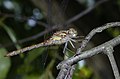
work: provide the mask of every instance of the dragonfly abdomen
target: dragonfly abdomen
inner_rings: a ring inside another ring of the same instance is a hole
[[[21,53],[23,53],[27,51],[31,50],[35,48],[38,48],[42,46],[46,46],[47,45],[43,43],[45,42],[34,45],[23,48],[16,51],[11,52],[4,56],[6,56],[7,57],[17,55]]]

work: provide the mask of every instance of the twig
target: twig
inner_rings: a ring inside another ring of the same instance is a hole
[[[76,65],[76,64],[72,66],[71,67],[68,72],[67,76],[66,74],[66,79],[72,79],[72,76],[74,72]]]
[[[21,43],[19,44],[26,42],[37,39],[39,37],[45,34],[47,34],[47,33],[59,28],[61,26],[59,25],[55,25],[55,26],[47,29],[42,32],[39,33],[33,36],[28,37],[24,39],[18,41],[18,43]]]
[[[92,6],[80,13],[73,17],[67,21],[66,22],[65,24],[67,25],[74,22],[75,21],[84,16],[94,9],[95,8],[101,4],[106,1],[109,1],[107,0],[102,0],[98,2],[93,6]]]
[[[72,23],[77,20],[84,16],[92,10],[104,2],[108,0],[103,0],[97,3],[96,4],[96,5],[89,8],[84,11],[73,17],[67,21],[65,23],[52,26],[52,28],[48,29],[47,29],[44,31],[37,34],[33,36],[28,37],[24,39],[18,41],[18,43],[22,43],[36,39],[41,36],[54,30],[58,29],[60,27],[64,27],[64,25],[68,25],[68,24]],[[68,27],[70,26],[65,26]]]
[[[120,36],[117,37],[101,45],[96,47],[84,52],[80,52],[83,53],[79,55],[74,57],[74,56],[58,64],[57,69],[62,69],[59,71],[62,71],[64,68],[65,65],[67,65],[70,66],[75,64],[79,61],[83,59],[88,58],[92,56],[102,52],[103,50],[104,52],[104,50],[108,45],[112,45],[113,47],[119,44],[120,44]],[[58,77],[56,78],[59,79],[64,79],[65,75],[65,72],[64,74],[62,73],[64,72],[60,72]],[[59,78],[59,76],[62,76],[62,78]],[[66,68],[68,66],[65,67]],[[114,42],[114,43],[113,44],[113,42]],[[67,73],[67,70],[66,71]]]
[[[107,42],[102,44],[87,51],[82,52],[81,49],[82,49],[86,46],[89,41],[93,36],[95,34],[98,32],[101,32],[106,29],[111,27],[120,26],[120,22],[111,22],[113,23],[108,23],[102,26],[92,30],[88,35],[89,36],[85,37],[89,39],[85,40],[87,39],[83,40],[82,45],[78,50],[77,49],[76,55],[75,55],[72,57],[66,60],[65,60],[62,62],[58,64],[57,69],[61,69],[59,74],[57,78],[58,79],[65,79],[63,78],[67,75],[64,75],[70,71],[68,70],[66,70],[66,73],[62,74],[63,73],[62,70],[67,67],[67,68],[71,68],[69,67],[72,66],[77,63],[77,62],[81,60],[92,56],[105,51],[105,50],[108,46],[112,46],[113,47],[119,44],[120,44],[120,35],[117,37]],[[113,59],[111,60],[110,61],[110,62],[114,60]]]
[[[85,38],[86,39],[82,41],[81,46],[77,51],[80,52],[84,49],[92,37],[97,33],[101,32],[106,29],[112,27],[118,26],[120,24],[117,22],[113,23],[108,23],[102,26],[92,30]],[[79,54],[82,54],[80,53],[76,53],[75,56]],[[75,70],[73,69],[75,68],[71,69],[71,70]],[[70,72],[73,73],[73,71]],[[75,67],[75,66],[74,65],[74,67]],[[68,79],[69,79],[69,78],[68,77]]]
[[[19,19],[21,21],[25,21],[29,19],[32,19],[36,21],[37,23],[38,24],[44,26],[45,27],[49,26],[45,23],[40,21],[38,21],[34,18],[32,18],[24,16],[20,16]],[[17,16],[13,14],[9,14],[1,12],[0,11],[0,16],[4,16],[8,18],[13,18],[17,17]]]
[[[110,61],[113,71],[115,78],[116,79],[120,79],[120,76],[117,65],[115,60],[113,54],[114,51],[112,46],[108,45],[110,46],[106,47],[105,52],[104,52],[108,57]]]
[[[108,0],[104,0],[102,1],[101,1],[97,3],[95,4],[97,5],[90,7],[92,8],[89,8],[75,16],[70,19],[63,24],[61,24],[55,25],[48,29],[44,30],[44,31],[32,36],[25,38],[21,40],[17,40],[19,41],[17,43],[21,44],[25,42],[26,42],[37,39],[37,38],[42,36],[47,33],[52,32],[52,31],[57,29],[61,27],[65,27],[64,26],[69,24],[79,19],[84,16],[92,10],[104,2]],[[49,26],[47,24],[40,22],[37,21],[37,23],[46,27]],[[6,17],[15,17],[15,15],[9,14],[5,14]],[[6,46],[10,46],[15,44],[11,43],[8,43],[8,44],[3,47],[5,47]],[[23,17],[23,20],[29,19],[27,17]],[[4,13],[0,13],[0,15],[4,15]],[[68,27],[70,26],[65,26]]]
[[[85,40],[83,40],[79,49],[78,48],[78,52],[81,52],[86,46],[92,37],[97,33],[99,33],[106,29],[113,27],[120,26],[120,22],[110,22],[112,23],[108,23],[100,27],[93,29],[85,38]],[[81,53],[78,53],[75,55],[79,54]]]

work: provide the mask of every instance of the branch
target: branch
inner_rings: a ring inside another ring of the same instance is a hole
[[[79,47],[78,52],[81,52],[86,46],[92,37],[97,33],[99,33],[105,30],[106,29],[113,27],[120,26],[120,22],[110,22],[112,23],[108,23],[100,27],[93,29],[85,38],[82,42],[80,48]],[[81,53],[76,53],[79,54]]]
[[[0,11],[0,16],[5,16],[7,18],[16,18],[16,16],[18,20],[19,19],[21,21],[25,21],[29,19],[32,19],[36,21],[37,23],[38,24],[43,26],[47,28],[49,26],[43,22],[39,21],[38,21],[34,18],[32,18],[24,16],[17,16],[13,14],[9,14],[1,12]]]
[[[61,24],[55,25],[48,29],[46,27],[46,31],[45,29],[44,31],[32,36],[25,38],[21,40],[18,40],[18,42],[16,42],[17,45],[17,43],[21,44],[25,42],[26,42],[37,39],[39,37],[43,36],[43,35],[53,31],[54,30],[55,30],[61,27],[65,27],[64,26],[74,22],[75,21],[79,19],[87,14],[95,8],[104,2],[108,0],[103,0],[101,1],[97,2],[99,3],[95,3],[97,4],[87,9],[75,16],[70,19],[63,24]],[[12,14],[8,14],[2,13],[0,11],[0,15],[4,15],[4,16],[12,18],[11,17],[13,18],[14,17],[16,16]],[[45,27],[49,26],[47,24],[37,21],[38,24],[41,25],[45,26]],[[14,43],[15,44],[11,43],[9,43],[3,46],[6,47],[10,46],[16,44]],[[27,20],[28,18],[29,17],[22,16],[21,20],[22,19],[23,20]],[[70,26],[65,26],[68,27]],[[1,47],[1,46],[0,45],[0,47]]]
[[[87,14],[95,8],[98,7],[98,6],[108,0],[101,0],[103,1],[99,1],[98,3],[95,3],[97,4],[85,10],[77,15],[73,17],[67,21],[65,23],[52,26],[52,28],[48,29],[47,29],[44,31],[37,34],[33,36],[28,37],[24,39],[18,41],[18,43],[22,43],[33,40],[38,39],[36,38],[40,37],[45,34],[57,29],[61,27],[65,27],[64,26],[70,24],[79,19]],[[70,27],[68,26],[67,26],[66,27]]]
[[[107,0],[100,0],[102,1],[98,1],[95,5],[88,8],[82,12],[73,17],[67,21],[66,22],[65,24],[67,25],[74,22],[75,21],[79,19],[87,14],[100,5],[106,1],[109,1]]]
[[[117,65],[115,60],[113,54],[114,51],[112,46],[108,45],[110,46],[106,47],[105,52],[104,52],[108,57],[110,61],[113,71],[115,78],[116,79],[120,79],[120,76]]]
[[[66,74],[70,71],[66,69],[72,68],[70,67],[73,66],[79,61],[83,59],[88,58],[92,56],[105,51],[108,47],[108,46],[112,46],[113,47],[118,45],[119,43],[120,45],[120,35],[109,41],[98,46],[86,51],[83,52],[81,51],[84,47],[85,49],[85,47],[89,41],[93,36],[94,35],[98,32],[101,32],[106,29],[111,27],[120,26],[120,22],[111,22],[113,23],[108,23],[102,26],[92,30],[87,36],[85,39],[84,41],[83,39],[82,45],[77,51],[75,55],[72,57],[66,60],[65,60],[58,64],[57,69],[61,69],[59,74],[57,78],[55,79],[64,79],[66,75]],[[110,59],[110,63],[111,61],[113,62],[114,62],[114,63],[112,63],[110,64],[115,64],[115,62],[114,61],[113,57],[112,59]],[[109,56],[113,56],[111,54],[107,54],[109,58],[111,57]],[[113,68],[113,70],[118,70],[115,68]],[[113,72],[118,74],[120,73],[117,72]],[[65,69],[67,70],[65,72],[63,71]],[[118,78],[120,76],[118,75],[117,75]],[[113,66],[111,67],[116,67],[114,66]],[[114,73],[115,77],[116,75]],[[110,53],[109,51],[108,53]]]

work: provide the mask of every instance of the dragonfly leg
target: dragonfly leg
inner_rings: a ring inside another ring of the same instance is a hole
[[[72,53],[76,53],[68,48],[65,49]]]
[[[71,41],[70,39],[69,41],[73,48],[75,48],[75,47]]]
[[[76,38],[84,38],[84,36],[75,36],[77,37],[73,37]]]
[[[64,47],[63,52],[65,54],[68,43],[69,42],[66,42]]]
[[[70,38],[71,41],[76,42],[77,42],[77,40],[71,39]]]
[[[76,43],[77,42],[81,42],[83,40],[81,39],[77,40],[73,39],[69,39],[72,41]]]

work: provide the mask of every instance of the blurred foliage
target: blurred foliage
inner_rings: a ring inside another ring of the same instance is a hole
[[[15,43],[16,43],[15,46],[17,49],[20,49],[20,47],[17,43],[17,38],[16,40],[15,34],[12,29],[8,26],[3,23],[5,22],[1,22],[6,18],[4,17],[2,18],[1,18],[0,22],[1,20],[0,24],[1,28],[2,26],[6,32],[14,44]]]
[[[10,69],[11,63],[10,58],[5,58],[4,56],[6,53],[6,49],[2,48],[0,48],[0,79],[5,79],[6,78],[8,73]]]
[[[77,78],[82,79],[89,79],[90,78],[95,79],[91,76],[93,76],[93,71],[88,67],[85,66],[81,68],[77,67],[75,73],[74,71],[73,79],[79,79]]]
[[[107,30],[111,36],[115,37],[119,35],[120,35],[120,29],[118,28],[110,28]]]
[[[63,46],[58,46],[44,47],[36,49],[26,52],[26,54],[23,54],[12,57],[6,57],[5,59],[4,55],[8,52],[28,46],[34,44],[36,44],[45,40],[44,37],[45,35],[34,40],[21,43],[18,43],[18,41],[28,37],[33,36],[44,31],[45,28],[43,24],[45,23],[45,24],[49,23],[47,17],[49,13],[45,13],[46,9],[45,3],[40,3],[40,8],[37,4],[37,0],[0,0],[0,79],[55,79],[58,73],[56,66],[59,62],[70,57],[74,54],[74,50],[70,47],[72,49],[65,51],[67,52],[65,56],[61,53],[63,48],[61,47]],[[103,13],[101,8],[97,8],[93,15],[92,13],[87,15],[88,18],[85,17],[85,21],[84,19],[79,21],[77,21],[83,25],[75,24],[79,26],[78,28],[84,33],[88,28],[84,30],[81,28],[87,28],[85,27],[80,27],[85,25],[90,28],[89,24],[90,25],[94,24],[92,25],[96,26],[101,23],[104,24],[104,23],[113,21],[115,20],[107,19],[111,17],[109,17],[110,15],[103,11]],[[75,15],[81,11],[83,10],[83,8],[92,6],[95,4],[95,0],[70,0],[69,4],[64,4],[63,7],[68,5],[69,6],[68,10],[66,7],[66,11],[67,10],[72,12],[66,12],[68,17],[71,17],[71,15]],[[98,77],[94,76],[94,72],[91,68],[84,64],[80,69],[79,65],[81,65],[79,63],[77,67],[74,74],[73,79],[98,79]],[[116,36],[120,34],[120,30],[117,28],[111,28],[107,30],[108,34],[113,35],[111,36]],[[116,0],[117,4],[116,6],[120,7],[120,0]],[[64,3],[61,2],[66,0],[58,0],[59,5]],[[99,21],[99,23],[97,22],[91,22],[91,17],[95,21]],[[106,14],[105,16],[109,16],[108,17],[105,21],[104,17],[105,19],[104,14]],[[57,20],[60,20],[60,18],[56,18],[58,19],[53,19],[54,21],[53,22]],[[74,8],[75,5],[81,5],[76,8]],[[57,16],[59,14],[55,13],[56,15],[53,14],[53,16]],[[49,38],[51,34],[49,34],[47,38]],[[111,15],[113,11],[110,11]],[[73,5],[72,7],[70,5]],[[56,7],[57,6],[53,7],[56,8]],[[52,19],[52,18],[50,18],[48,19]]]

